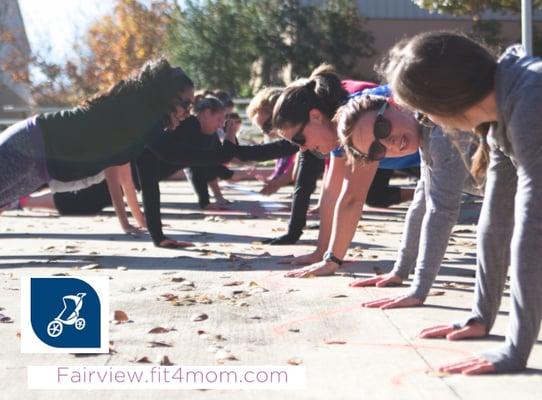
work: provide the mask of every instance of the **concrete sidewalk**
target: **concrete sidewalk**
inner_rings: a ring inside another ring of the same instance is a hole
[[[402,231],[406,206],[367,211],[349,252],[349,259],[359,260],[332,277],[305,279],[284,278],[283,273],[291,267],[277,263],[281,256],[305,254],[313,249],[318,231],[307,229],[299,246],[264,246],[259,240],[284,233],[289,214],[278,207],[289,205],[288,188],[269,199],[275,203],[262,203],[259,196],[232,188],[224,190],[226,198],[237,201],[229,211],[203,215],[195,206],[195,196],[187,182],[170,182],[162,185],[164,222],[170,225],[165,232],[175,239],[197,242],[195,248],[183,250],[155,249],[147,237],[133,238],[123,235],[112,212],[93,217],[58,217],[35,211],[10,211],[0,216],[0,313],[13,319],[14,323],[0,323],[0,339],[3,349],[0,359],[0,399],[161,399],[357,399],[539,399],[542,392],[542,345],[537,344],[531,356],[528,371],[524,374],[480,377],[441,376],[430,369],[495,345],[504,339],[509,308],[507,291],[492,337],[464,342],[417,339],[417,333],[424,327],[461,320],[470,309],[474,282],[475,246],[475,223],[479,204],[464,204],[460,225],[456,226],[441,273],[425,307],[384,311],[359,307],[362,302],[401,293],[405,288],[349,288],[353,279],[391,270]],[[238,360],[225,360],[223,365],[288,365],[294,361],[306,367],[306,390],[282,391],[199,390],[183,391],[158,390],[132,391],[31,391],[27,389],[27,365],[135,365],[134,360],[145,357],[155,364],[166,355],[174,365],[217,365],[216,356],[221,346]],[[89,276],[110,275],[110,311],[123,310],[133,322],[110,325],[111,354],[89,356],[21,354],[19,346],[19,278],[26,275],[56,273]],[[148,334],[153,327],[176,328],[168,333]],[[203,313],[209,316],[205,321],[192,322],[192,316]],[[152,341],[165,342],[172,347],[149,347]],[[87,270],[79,267],[95,263],[99,268]],[[177,296],[176,301],[167,301],[167,293]],[[241,184],[256,189],[255,183]]]

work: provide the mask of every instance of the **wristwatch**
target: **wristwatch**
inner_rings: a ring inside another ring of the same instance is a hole
[[[327,262],[333,262],[340,266],[342,265],[344,261],[336,257],[331,251],[327,251],[324,255],[323,260]]]

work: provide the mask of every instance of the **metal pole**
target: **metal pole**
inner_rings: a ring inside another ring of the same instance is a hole
[[[532,4],[532,0],[522,0],[522,11],[521,15],[522,29],[522,43],[524,48],[528,55],[532,56],[533,51],[532,40]]]

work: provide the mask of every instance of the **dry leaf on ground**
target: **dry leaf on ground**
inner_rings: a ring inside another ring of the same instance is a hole
[[[196,314],[191,317],[191,321],[196,322],[207,320],[209,318],[207,314],[203,313],[201,314]]]
[[[114,319],[115,321],[120,323],[129,321],[129,319],[127,315],[124,311],[120,310],[115,310],[114,313]]]

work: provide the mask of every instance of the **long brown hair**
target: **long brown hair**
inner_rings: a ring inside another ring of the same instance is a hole
[[[485,98],[494,88],[497,64],[496,57],[487,47],[473,40],[461,33],[442,31],[434,31],[421,33],[408,40],[403,40],[391,49],[381,66],[379,71],[390,85],[395,97],[402,103],[415,110],[452,119],[460,117],[465,111]],[[473,166],[471,171],[475,177],[483,176],[487,168],[489,157],[489,147],[485,139],[489,128],[485,125],[474,131],[481,136],[481,143],[473,159]]]
[[[89,109],[105,109],[118,107],[119,103],[129,101],[133,101],[134,97],[140,97],[145,101],[149,108],[164,113],[164,124],[169,124],[169,115],[175,108],[175,99],[184,91],[194,87],[194,83],[184,72],[180,67],[172,67],[166,59],[162,57],[148,62],[137,71],[130,76],[118,82],[108,89],[97,94],[83,102],[83,106]]]
[[[383,96],[373,95],[363,95],[352,98],[338,109],[333,119],[336,123],[339,140],[341,144],[345,149],[345,152],[348,163],[354,165],[355,161],[353,156],[348,149],[352,146],[352,135],[357,121],[367,112],[378,110],[387,100],[387,98]]]
[[[314,70],[308,79],[300,79],[290,84],[282,93],[277,100],[273,110],[273,126],[280,129],[287,125],[293,125],[300,124],[308,120],[310,109],[317,109],[331,120],[339,106],[347,99],[348,93],[341,85],[341,81],[339,77],[332,66],[328,64],[322,64]]]

